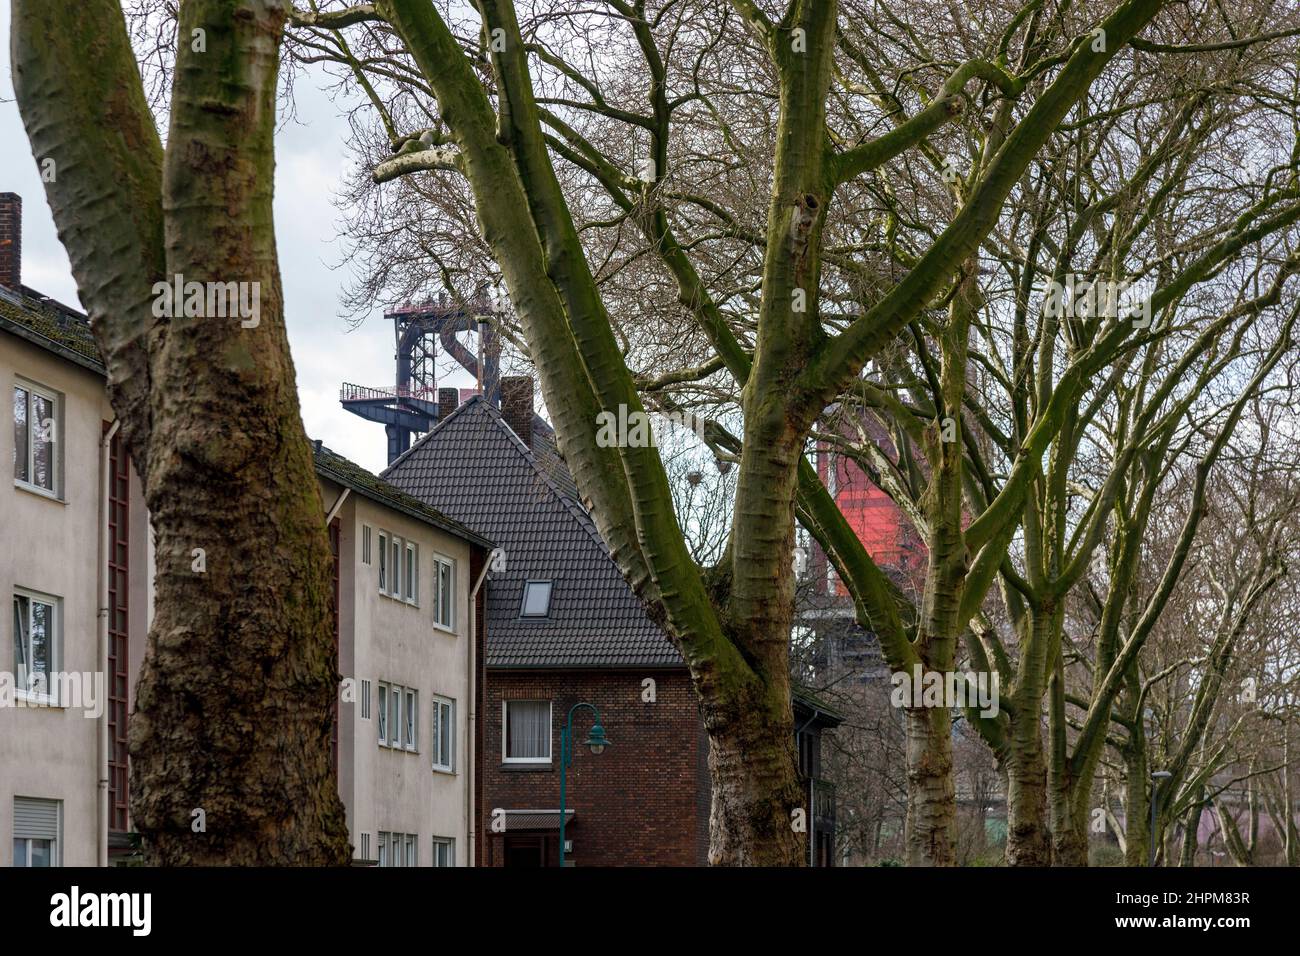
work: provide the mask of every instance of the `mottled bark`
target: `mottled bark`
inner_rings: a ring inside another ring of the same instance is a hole
[[[15,0],[14,35],[16,90],[35,152],[55,158],[61,172],[46,190],[109,368],[110,397],[128,435],[156,535],[155,611],[130,726],[132,819],[152,864],[300,865],[345,864],[350,855],[343,812],[330,762],[330,728],[338,675],[333,653],[330,558],[310,449],[303,432],[285,328],[272,216],[274,108],[279,47],[288,4],[274,0],[192,0],[182,3],[167,152],[158,149],[118,5],[110,0],[46,3]],[[257,314],[210,315],[157,314],[154,284],[181,275],[184,282],[240,283]],[[118,222],[111,218],[125,203],[135,208]]]
[[[814,808],[808,805],[808,792],[797,783],[793,723],[788,702],[788,684],[766,687],[759,696],[739,709],[705,705],[703,710],[710,742],[709,763],[712,780],[709,861],[711,865],[798,865],[806,859],[808,834],[812,828]]]

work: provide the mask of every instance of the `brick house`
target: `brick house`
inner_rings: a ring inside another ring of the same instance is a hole
[[[478,394],[455,407],[451,390],[440,391],[440,417],[433,429],[385,471],[382,478],[492,539],[499,546],[487,584],[485,678],[475,716],[479,748],[479,866],[547,866],[559,863],[559,746],[567,715],[579,702],[595,705],[613,745],[597,756],[581,746],[593,719],[585,709],[574,715],[574,758],[568,772],[565,830],[567,862],[577,865],[701,865],[707,862],[710,797],[707,742],[685,663],[618,572],[558,452],[551,428],[535,414],[531,378],[502,378],[500,409]],[[813,812],[810,859],[825,866],[833,857],[834,797],[828,785],[817,791],[821,731],[839,722],[830,709],[797,697],[795,707],[801,768],[806,772]]]

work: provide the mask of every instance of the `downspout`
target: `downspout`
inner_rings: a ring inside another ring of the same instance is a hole
[[[120,427],[120,419],[115,419],[100,441],[100,518],[98,531],[97,566],[98,599],[97,622],[97,670],[104,675],[104,688],[108,689],[108,590],[109,584],[107,572],[110,480],[110,445]],[[97,779],[96,808],[97,866],[104,867],[108,865],[108,807],[109,710],[108,701],[103,700],[101,713],[97,721],[96,768]]]
[[[468,676],[469,695],[468,702],[466,797],[465,802],[467,845],[467,866],[475,867],[475,837],[477,817],[474,796],[475,765],[477,732],[476,724],[477,718],[476,706],[477,696],[477,595],[485,579],[491,563],[491,554],[486,552],[482,569],[470,593],[469,605]]]

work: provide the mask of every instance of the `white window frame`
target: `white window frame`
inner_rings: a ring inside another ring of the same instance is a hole
[[[25,701],[53,707],[61,706],[58,699],[59,682],[58,677],[63,664],[62,613],[61,599],[56,596],[23,588],[14,588],[10,607],[20,598],[26,600],[28,609],[26,627],[30,629],[30,608],[33,601],[51,608],[51,614],[48,682],[44,694],[30,693],[27,688],[27,681],[19,675],[17,656],[20,639],[16,620],[13,624],[13,657],[15,689],[16,696]]]
[[[548,699],[526,698],[502,699],[502,757],[503,763],[512,764],[531,764],[535,765],[548,764],[552,763],[553,753],[552,739],[553,735],[554,705],[552,700]],[[544,757],[510,757],[508,751],[509,736],[508,731],[508,712],[510,703],[546,703],[548,708],[547,732],[546,736],[547,752]]]
[[[418,867],[418,834],[405,834],[404,838],[405,842],[405,865],[408,867]]]
[[[418,606],[419,580],[418,544],[408,540],[404,544],[405,562],[403,578],[401,583],[402,599],[407,603]]]
[[[389,536],[387,532],[380,530],[378,536],[379,551],[378,580],[379,590],[381,594],[386,593],[387,584],[388,558],[388,542]]]
[[[390,587],[388,593],[389,597],[400,598],[402,583],[402,558],[404,551],[401,538],[391,534],[389,538],[390,568]]]
[[[436,837],[432,837],[432,851],[431,866],[437,868],[445,865],[439,862],[439,848],[445,848],[446,867],[455,867],[455,838]]]
[[[455,633],[457,605],[456,596],[456,561],[444,555],[433,553],[431,562],[433,579],[433,625],[442,630]],[[445,596],[442,587],[442,572],[445,567],[448,573],[448,584]]]
[[[379,746],[384,747],[388,746],[387,734],[388,728],[388,696],[390,692],[388,683],[382,681],[377,683],[377,698],[378,714],[377,718],[378,740]]]
[[[377,859],[379,867],[386,867],[390,865],[388,853],[389,849],[389,840],[390,834],[385,831],[379,831],[377,835]]]
[[[57,500],[62,500],[62,449],[63,397],[60,393],[21,377],[16,377],[12,387],[27,392],[27,446],[24,451],[28,478],[14,477],[14,484],[27,491]],[[33,394],[45,399],[53,405],[53,428],[51,464],[53,488],[45,488],[34,481],[34,440],[41,423],[31,421],[31,404]],[[15,447],[15,464],[18,451]],[[9,397],[12,403],[12,390]],[[9,412],[12,418],[12,405]]]
[[[402,741],[405,750],[412,752],[418,752],[418,690],[411,688],[403,688],[403,708]]]
[[[432,729],[430,748],[432,769],[437,772],[455,773],[456,737],[456,703],[454,699],[434,695],[431,699]],[[449,726],[447,751],[443,753],[441,732],[444,722]]]
[[[48,841],[44,838],[36,838],[14,837],[13,841],[15,845],[15,857],[13,863],[13,867],[33,868],[32,859],[32,845],[36,842],[50,842],[50,868],[55,868],[61,866],[59,855],[60,850],[58,837]],[[17,851],[19,842],[24,844],[24,850],[23,863],[18,862]]]
[[[390,730],[389,734],[388,747],[395,749],[401,749],[403,696],[402,689],[399,685],[389,684],[389,704],[388,717]]]

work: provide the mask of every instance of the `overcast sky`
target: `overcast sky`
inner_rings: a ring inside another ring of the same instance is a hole
[[[304,422],[309,435],[375,472],[386,466],[386,441],[383,426],[367,422],[344,411],[338,403],[338,388],[342,381],[378,386],[394,384],[393,327],[382,319],[382,304],[354,331],[339,315],[339,299],[350,276],[346,268],[335,268],[343,257],[343,244],[336,240],[339,217],[332,200],[350,164],[344,146],[347,128],[338,108],[308,82],[296,83],[297,121],[284,126],[276,140],[275,211],[277,239],[285,295],[289,338],[296,367]],[[58,239],[14,99],[9,62],[9,3],[0,1],[0,188],[23,196],[23,283],[53,298],[80,307],[68,259]],[[468,375],[457,377],[454,384],[471,385]]]

